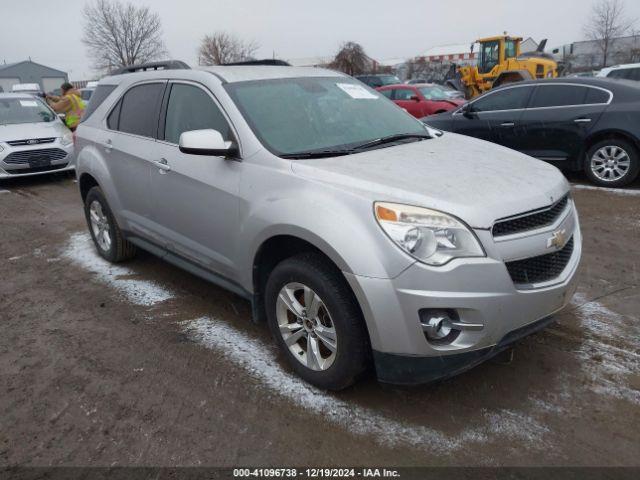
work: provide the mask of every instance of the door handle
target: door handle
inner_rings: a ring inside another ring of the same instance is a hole
[[[515,123],[513,122],[505,122],[500,125],[502,127],[514,127],[515,125]]]
[[[159,160],[154,162],[155,164],[159,169],[161,174],[171,171],[171,167],[168,164],[167,159],[163,158]]]
[[[103,143],[103,147],[109,152],[111,151],[113,147],[112,142],[110,139],[108,139]]]
[[[590,123],[592,120],[589,118],[579,118],[574,120],[575,123]]]

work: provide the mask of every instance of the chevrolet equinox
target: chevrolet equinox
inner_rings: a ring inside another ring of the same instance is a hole
[[[581,235],[576,211],[566,180],[556,168],[509,149],[472,138],[434,130],[412,117],[385,97],[349,76],[323,69],[257,65],[221,66],[191,70],[179,63],[110,76],[101,81],[77,134],[77,173],[88,225],[99,255],[114,263],[130,259],[138,247],[251,300],[254,320],[266,320],[282,353],[299,376],[320,388],[336,390],[350,386],[372,364],[381,382],[400,384],[424,383],[455,375],[497,354],[523,337],[545,327],[571,297],[581,253]]]

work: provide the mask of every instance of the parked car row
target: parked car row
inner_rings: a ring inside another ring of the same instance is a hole
[[[466,102],[463,98],[456,98],[447,93],[447,89],[439,85],[433,84],[397,84],[394,85],[379,87],[378,91],[417,118],[421,118],[431,115],[446,112],[459,107]]]
[[[450,112],[434,116],[425,117],[423,121],[433,127],[446,131],[455,132],[493,142],[518,151],[568,170],[583,170],[593,183],[604,186],[617,187],[629,184],[638,176],[640,139],[640,84],[627,81],[614,81],[598,78],[572,78],[522,82],[495,89]]]

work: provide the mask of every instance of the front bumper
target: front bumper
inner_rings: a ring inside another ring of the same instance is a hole
[[[13,147],[6,144],[2,145],[3,149],[0,153],[0,178],[13,178],[39,175],[58,172],[71,171],[75,169],[75,163],[74,144],[62,145],[58,139],[54,142],[45,144],[29,146]],[[55,149],[64,152],[64,157],[61,153],[49,161],[48,165],[44,166],[38,166],[30,165],[28,160],[20,161],[4,161],[12,154],[25,154],[31,152],[36,152],[43,149]]]
[[[394,279],[379,279],[344,273],[362,308],[369,332],[379,379],[384,382],[406,384],[423,383],[454,375],[491,357],[522,336],[543,328],[550,322],[549,317],[564,307],[571,299],[576,287],[576,275],[581,255],[582,240],[575,208],[571,205],[570,213],[549,227],[504,241],[494,241],[489,231],[477,232],[487,252],[487,258],[457,259],[442,267],[432,267],[416,262]],[[532,257],[545,252],[550,234],[559,229],[569,232],[574,244],[572,255],[560,275],[547,283],[527,286],[515,286],[504,262],[522,258],[522,253],[529,252]],[[425,309],[454,311],[460,322],[482,327],[462,330],[451,343],[441,344],[427,340],[418,313]]]

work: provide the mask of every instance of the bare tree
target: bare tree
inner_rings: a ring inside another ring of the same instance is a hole
[[[602,67],[606,67],[611,53],[614,39],[623,36],[632,28],[634,21],[627,18],[624,3],[620,0],[601,0],[593,6],[590,16],[584,27],[584,31],[588,38],[597,42],[598,48],[601,55]]]
[[[202,40],[198,51],[199,61],[199,65],[219,65],[251,59],[259,47],[257,43],[253,41],[245,41],[231,34],[224,32],[217,32],[210,35],[206,35]]]
[[[366,54],[362,46],[355,42],[344,42],[341,46],[333,61],[330,66],[332,68],[343,72],[349,75],[356,75],[366,73],[372,68],[372,61]]]
[[[118,0],[95,0],[95,2],[87,4],[83,10],[84,26],[82,40],[88,50],[89,54],[94,60],[94,66],[97,70],[106,71],[119,67],[152,61],[166,54],[162,36],[161,20],[158,14],[153,12],[147,6],[137,7],[130,3],[123,3]]]

